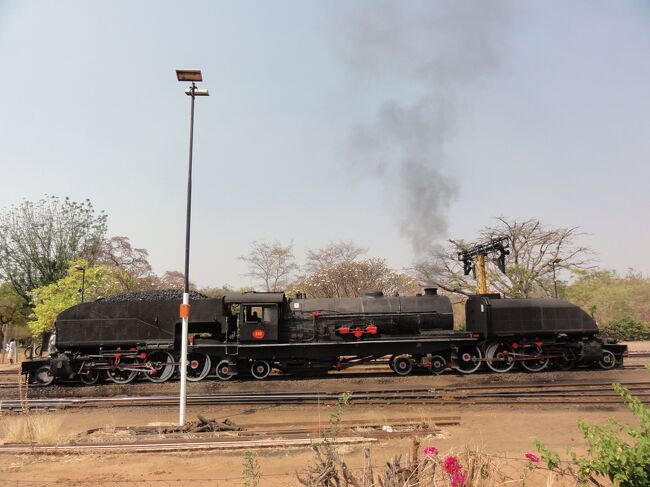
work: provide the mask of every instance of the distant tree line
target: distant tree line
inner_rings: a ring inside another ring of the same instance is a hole
[[[48,196],[36,202],[26,201],[0,212],[0,323],[3,341],[7,339],[9,324],[35,335],[51,328],[58,312],[80,301],[81,272],[85,275],[84,295],[88,301],[119,292],[173,288],[180,289],[183,285],[183,272],[167,271],[160,275],[154,274],[146,249],[134,247],[127,236],[107,237],[107,214],[95,211],[89,199],[79,203],[66,198]],[[650,317],[650,280],[631,270],[625,277],[596,267],[591,250],[578,242],[583,238],[578,228],[548,228],[536,219],[521,220],[498,217],[494,225],[480,229],[476,242],[498,237],[507,237],[510,254],[506,261],[506,273],[500,272],[494,262],[487,262],[490,288],[506,297],[554,297],[556,288],[559,296],[580,305],[596,319],[604,333],[619,338],[647,338]],[[292,242],[255,240],[240,259],[247,267],[247,275],[258,290],[283,291],[290,295],[300,292],[314,298],[337,297],[357,297],[370,290],[383,292],[387,295],[418,293],[422,287],[435,286],[453,299],[459,325],[463,323],[463,302],[466,296],[477,291],[475,275],[465,275],[457,254],[473,243],[453,239],[407,269],[394,270],[380,257],[368,256],[368,250],[350,241],[330,242],[321,248],[308,250],[303,264],[297,265]],[[224,286],[198,289],[212,297],[235,291],[249,291],[255,287],[235,288]]]
[[[506,272],[502,273],[495,262],[488,260],[487,265],[490,289],[510,298],[557,297],[568,300],[579,305],[594,317],[604,335],[622,339],[650,339],[650,279],[632,271],[622,278],[615,271],[598,269],[591,248],[579,243],[583,236],[577,227],[549,228],[536,219],[522,220],[499,217],[494,225],[485,227],[478,232],[478,242],[500,237],[507,238],[509,254],[506,260]],[[475,243],[450,239],[448,246],[436,248],[429,256],[414,263],[411,268],[399,271],[390,268],[382,258],[367,257],[367,250],[351,242],[333,242],[322,248],[308,251],[302,268],[296,264],[292,243],[254,241],[248,254],[240,257],[248,266],[248,276],[265,291],[279,291],[302,292],[311,297],[356,297],[369,290],[378,290],[388,294],[413,294],[428,286],[435,286],[452,299],[457,326],[464,326],[464,303],[466,296],[477,293],[478,286],[475,274],[465,275],[458,254]]]

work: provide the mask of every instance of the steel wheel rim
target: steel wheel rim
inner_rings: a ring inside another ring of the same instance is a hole
[[[232,368],[232,364],[225,360],[222,360],[216,367],[215,371],[217,376],[220,380],[225,381],[229,380],[235,375]]]
[[[260,380],[264,379],[270,374],[271,368],[268,362],[263,360],[259,360],[254,362],[251,366],[251,373],[254,378]]]
[[[395,373],[401,376],[405,376],[409,374],[412,370],[412,365],[411,360],[407,357],[399,356],[395,358],[393,365],[393,369]]]
[[[35,377],[36,381],[40,384],[45,386],[50,385],[54,381],[54,377],[52,374],[51,368],[48,366],[43,366],[36,370]]]
[[[149,354],[147,361],[157,370],[150,372],[144,372],[144,376],[150,381],[156,383],[161,383],[170,379],[173,375],[176,369],[174,362],[174,358],[168,351],[156,351]],[[161,359],[155,360],[155,359],[159,354]]]
[[[485,356],[488,367],[494,372],[501,373],[509,372],[515,365],[514,357],[509,361],[503,357],[509,354],[514,354],[511,346],[505,343],[493,343],[486,350]]]
[[[447,365],[447,361],[443,356],[439,355],[434,355],[436,356],[431,357],[431,372],[436,375],[440,374],[446,369]]]
[[[614,354],[609,350],[603,350],[603,356],[598,363],[600,367],[606,370],[612,369],[616,364],[616,358]]]
[[[534,360],[521,360],[521,364],[524,369],[530,372],[539,372],[543,370],[549,365],[550,359],[548,358],[543,359],[539,358]],[[542,354],[543,352],[542,350],[538,350],[538,354]]]
[[[460,348],[457,363],[455,367],[460,373],[469,374],[476,372],[481,367],[482,361],[481,363],[482,355],[481,350],[476,346],[472,347],[464,347]],[[469,360],[462,359],[466,353],[469,358]]]
[[[138,360],[134,358],[132,359],[124,359],[127,360],[119,363],[115,368],[107,370],[107,379],[117,384],[127,384],[133,381],[138,375],[140,371],[134,370],[124,370],[130,366],[138,364]]]
[[[208,354],[204,354],[193,353],[188,357],[187,374],[187,380],[193,382],[203,380],[209,374],[211,367],[211,360]],[[197,367],[193,368],[194,363],[198,363]]]
[[[89,369],[84,372],[82,366],[82,371],[78,374],[81,382],[85,385],[93,385],[98,382],[100,376],[100,372],[95,369]]]

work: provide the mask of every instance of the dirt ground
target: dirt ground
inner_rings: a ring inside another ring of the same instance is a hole
[[[442,427],[440,434],[429,438],[425,432],[418,435],[422,446],[434,446],[444,453],[473,446],[498,457],[522,459],[525,452],[535,452],[532,441],[537,438],[561,454],[569,448],[584,452],[584,442],[576,424],[579,418],[591,423],[604,423],[610,416],[626,422],[633,422],[632,414],[622,405],[574,406],[560,404],[539,406],[525,405],[498,406],[420,405],[399,405],[383,406],[351,405],[345,412],[344,420],[366,419],[390,425],[391,419],[407,417],[425,421],[436,416],[460,416],[460,425]],[[56,455],[26,454],[0,454],[0,485],[194,485],[240,485],[244,461],[244,450],[226,452],[154,453]],[[650,381],[650,372],[640,369],[616,369],[611,371],[585,370],[562,372],[491,374],[478,374],[467,377],[455,374],[398,378],[393,375],[349,374],[339,377],[219,383],[212,381],[190,384],[189,393],[205,392],[319,390],[346,390],[346,386],[376,388],[401,386],[428,387],[493,383],[556,383],[579,380]],[[177,422],[178,408],[137,408],[85,409],[43,413],[58,430],[61,442],[90,428]],[[231,405],[227,406],[189,406],[188,420],[199,414],[211,418],[230,419],[242,426],[286,422],[288,430],[295,421],[318,421],[326,427],[334,406],[251,406]],[[295,472],[305,469],[314,458],[310,448],[281,448],[277,449],[261,449],[256,452],[262,470],[261,485],[297,485]],[[178,393],[178,383],[144,384],[129,386],[71,387],[58,388],[59,395],[94,395],[103,390],[103,395],[163,393]],[[380,440],[370,445],[373,463],[379,466],[396,454],[407,454],[412,438]],[[353,469],[361,466],[364,445],[342,446],[340,451]],[[13,421],[20,420],[16,415],[0,415],[0,437]],[[650,342],[632,343],[632,350],[650,350]],[[650,358],[634,358],[627,363],[647,363]]]

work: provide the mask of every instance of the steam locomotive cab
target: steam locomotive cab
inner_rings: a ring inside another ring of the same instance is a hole
[[[229,331],[228,338],[244,343],[259,342],[273,342],[278,340],[278,332],[280,321],[286,306],[286,301],[284,293],[243,293],[224,296],[224,304],[226,308],[229,321]]]

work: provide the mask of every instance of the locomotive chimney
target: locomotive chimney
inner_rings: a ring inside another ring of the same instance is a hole
[[[424,288],[424,295],[428,296],[437,295],[437,288],[433,287],[427,287],[429,288]]]
[[[382,291],[372,290],[373,291],[368,291],[364,293],[364,296],[367,297],[373,297],[377,298],[385,296],[384,295]]]

